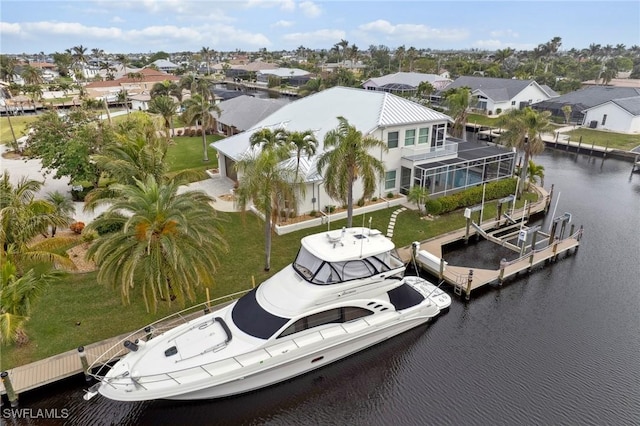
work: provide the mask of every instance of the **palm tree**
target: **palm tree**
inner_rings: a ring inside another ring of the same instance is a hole
[[[69,225],[73,222],[73,216],[75,213],[75,206],[72,200],[58,191],[47,193],[46,200],[53,206],[54,210],[53,214],[58,216],[59,218],[55,223],[51,224],[51,236],[54,238],[57,230],[58,223],[62,223],[65,227]]]
[[[505,130],[498,139],[509,147],[513,147],[524,153],[523,171],[521,175],[523,180],[528,177],[528,170],[529,160],[535,155],[542,153],[545,147],[545,144],[540,134],[549,129],[550,123],[549,118],[551,114],[549,111],[540,111],[533,110],[530,106],[520,110],[516,109],[511,110],[500,119],[500,125]],[[522,193],[523,184],[518,191]]]
[[[117,94],[117,101],[124,106],[127,113],[128,114],[130,113],[129,108],[128,96],[128,92],[126,88],[124,86]]]
[[[299,89],[298,94],[299,96],[304,97],[314,93],[320,92],[326,88],[324,80],[320,77],[310,79]]]
[[[260,149],[255,146],[244,155],[236,164],[236,168],[241,174],[239,181],[239,186],[236,192],[237,202],[241,210],[245,210],[251,200],[259,210],[264,213],[265,221],[264,233],[265,237],[265,263],[264,270],[269,272],[270,268],[272,237],[272,227],[276,222],[280,212],[280,207],[286,200],[293,205],[297,205],[298,199],[296,188],[298,183],[292,169],[282,166],[281,162],[289,157],[289,148],[285,145],[271,145]]]
[[[170,301],[176,299],[183,306],[186,300],[195,301],[195,291],[201,287],[212,287],[218,253],[227,251],[227,243],[221,235],[219,221],[211,204],[213,199],[201,191],[178,192],[178,182],[159,183],[152,175],[144,181],[137,181],[135,185],[114,185],[113,190],[116,195],[107,211],[88,225],[88,229],[95,229],[107,223],[122,223],[121,231],[107,234],[99,238],[92,244],[87,253],[88,258],[95,260],[100,269],[97,278],[98,282],[112,285],[120,289],[123,303],[130,304],[132,288],[140,287],[147,311],[156,311],[159,299]]]
[[[127,54],[119,54],[117,56],[116,54],[116,59],[121,65],[122,70],[125,75],[127,74],[127,65],[129,65],[131,61],[130,60]]]
[[[215,124],[215,120],[211,113],[216,112],[219,118],[221,111],[217,105],[209,103],[206,98],[199,94],[195,94],[184,102],[185,111],[183,115],[185,122],[190,124],[194,122],[201,124],[203,147],[203,161],[208,163],[208,148],[206,138],[206,130]]]
[[[426,201],[429,196],[429,192],[427,188],[417,185],[413,185],[409,191],[407,195],[407,200],[411,202],[415,203],[418,208],[419,214],[422,215],[422,207],[424,206]]]
[[[183,76],[182,76],[178,84],[179,87],[184,90],[187,90],[192,94],[196,92],[196,79],[194,75],[192,74],[187,74]]]
[[[368,198],[374,193],[377,181],[381,178],[385,171],[383,162],[368,153],[375,148],[387,153],[388,149],[384,142],[369,136],[365,136],[353,126],[351,126],[345,118],[340,116],[337,128],[331,130],[325,135],[324,142],[325,149],[330,149],[320,155],[317,164],[318,173],[323,174],[325,190],[329,196],[342,202],[347,205],[347,226],[352,227],[353,205],[353,186],[358,178],[362,178],[364,189],[363,198]]]
[[[210,59],[212,51],[210,48],[206,47],[201,47],[203,48],[199,51],[204,61],[206,62],[207,66],[207,75],[211,74],[210,73]]]
[[[37,85],[43,82],[42,73],[40,69],[32,66],[28,65],[23,68],[21,75],[24,80],[25,84],[30,85]]]
[[[395,57],[398,61],[398,72],[402,72],[402,66],[406,50],[404,45],[402,45],[395,50],[394,55]]]
[[[150,92],[151,99],[158,96],[173,96],[177,98],[180,103],[182,100],[182,89],[174,82],[168,80],[164,80],[166,81],[155,83]]]
[[[308,130],[304,131],[293,131],[291,132],[285,131],[285,140],[296,152],[296,164],[295,175],[298,175],[301,156],[303,153],[308,157],[315,155],[318,147],[318,142],[312,130]]]
[[[444,103],[448,109],[448,113],[455,119],[451,131],[451,135],[466,140],[466,124],[469,113],[469,106],[474,103],[471,94],[471,90],[467,87],[460,87],[445,92],[444,97],[445,98]]]
[[[545,172],[544,174],[545,169],[543,165],[537,165],[531,160],[529,160],[528,167],[528,177],[530,182],[534,184],[538,183],[538,177],[542,185],[544,185],[544,180]]]
[[[49,285],[53,284],[62,278],[62,271],[53,270],[48,273],[38,275],[33,268],[21,276],[15,265],[10,260],[3,258],[0,263],[0,343],[5,344],[14,342],[25,343],[29,340],[23,327],[29,318],[34,303]]]
[[[177,109],[178,103],[176,103],[172,97],[165,95],[161,95],[152,98],[149,103],[149,107],[148,111],[153,114],[157,114],[161,115],[164,121],[165,130],[165,134],[167,138],[175,136],[175,132],[173,126],[173,119],[177,114]]]
[[[263,150],[272,150],[286,145],[286,131],[282,129],[277,129],[273,131],[268,128],[263,128],[254,132],[250,137],[250,147],[257,147]]]

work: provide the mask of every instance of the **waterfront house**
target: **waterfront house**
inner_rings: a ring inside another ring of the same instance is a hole
[[[413,72],[396,72],[398,73],[388,74],[381,77],[371,78],[365,81],[362,85],[363,89],[370,90],[383,91],[402,95],[406,94],[410,95],[414,95],[418,89],[421,82],[429,82],[436,90],[440,90],[452,82],[452,79],[435,74],[429,74]]]
[[[640,95],[632,97],[613,99],[587,109],[583,110],[584,116],[582,125],[592,128],[607,130],[620,133],[640,133]]]
[[[550,99],[559,95],[547,86],[541,85],[534,80],[525,80],[498,78],[494,78],[471,76],[461,76],[445,87],[438,95],[442,97],[442,92],[452,89],[464,87],[468,87],[471,91],[471,95],[477,99],[477,104],[472,107],[475,112],[480,112],[489,115],[498,115],[512,109],[521,109],[532,104]]]
[[[425,186],[434,197],[489,181],[498,180],[512,176],[515,152],[503,148],[474,142],[467,142],[447,136],[447,130],[452,120],[446,115],[391,93],[350,88],[334,87],[287,104],[255,125],[252,129],[211,144],[217,150],[220,174],[238,182],[235,164],[250,149],[250,136],[262,127],[276,130],[280,128],[290,131],[301,131],[312,130],[319,142],[318,153],[322,153],[324,149],[322,143],[326,133],[338,126],[337,116],[343,116],[365,136],[370,136],[385,142],[389,152],[370,152],[384,163],[385,172],[373,195],[377,197],[384,197],[388,194],[406,194],[413,185]],[[297,208],[300,213],[324,210],[327,205],[337,205],[336,201],[329,198],[323,188],[323,177],[317,172],[316,157],[301,158],[300,169],[307,187],[305,197]],[[357,181],[354,190],[354,199],[361,197],[362,188]],[[288,161],[294,167],[295,156]]]
[[[266,99],[245,95],[240,96],[223,101],[217,104],[221,111],[219,116],[214,113],[213,116],[216,121],[216,128],[218,132],[227,136],[231,136],[249,129],[253,128],[256,124],[282,107],[287,104],[286,100],[276,99]]]

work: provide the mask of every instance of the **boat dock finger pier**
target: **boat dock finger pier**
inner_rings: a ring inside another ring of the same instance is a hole
[[[409,251],[414,258],[418,266],[451,286],[455,294],[469,300],[472,291],[487,285],[496,283],[500,285],[509,278],[517,276],[521,272],[531,272],[535,266],[555,262],[560,255],[577,251],[583,232],[582,225],[576,231],[569,212],[554,218],[549,234],[544,232],[538,226],[526,227],[524,214],[519,222],[505,213],[498,219],[484,222],[480,225],[472,220],[472,214],[468,214],[466,228],[455,231],[424,241],[414,243]],[[443,246],[460,241],[467,241],[474,236],[481,237],[490,242],[513,251],[515,257],[511,260],[502,259],[495,269],[489,269],[449,265],[443,257]],[[527,215],[547,210],[538,205],[523,208]]]

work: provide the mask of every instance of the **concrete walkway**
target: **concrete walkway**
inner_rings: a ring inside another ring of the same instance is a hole
[[[11,183],[17,184],[23,176],[43,183],[42,187],[35,197],[40,199],[45,198],[48,193],[57,191],[71,199],[71,187],[68,176],[57,180],[53,178],[54,173],[48,173],[42,169],[42,164],[40,160],[8,159],[1,156],[9,147],[0,144],[0,167],[1,173],[9,172]],[[224,200],[218,197],[225,194],[231,194],[234,182],[228,178],[214,175],[213,177],[186,185],[181,187],[181,191],[192,190],[200,190],[213,197],[215,201],[212,206],[217,210],[232,212],[237,210],[234,202]],[[106,210],[108,206],[103,206],[92,212],[84,211],[84,202],[74,202],[75,208],[74,220],[89,223],[97,216]]]

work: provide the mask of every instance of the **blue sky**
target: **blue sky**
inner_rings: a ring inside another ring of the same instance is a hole
[[[438,49],[464,49],[473,48],[493,50],[509,47],[519,50],[528,50],[557,36],[562,38],[562,49],[584,48],[593,43],[604,45],[611,44],[640,45],[640,1],[480,1],[362,1],[236,0],[232,1],[176,0],[88,0],[62,1],[2,0],[0,12],[0,49],[2,53],[51,53],[82,44],[89,49],[99,48],[109,53],[145,53],[159,51],[198,51],[203,47],[226,51],[236,49],[254,51],[264,47],[270,50],[294,49],[301,45],[310,48],[329,48],[344,38],[364,51],[371,45],[383,44],[393,49],[398,46]]]

